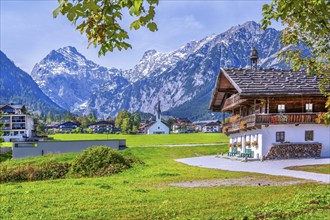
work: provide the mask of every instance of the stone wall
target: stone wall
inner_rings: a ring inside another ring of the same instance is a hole
[[[307,158],[317,158],[321,156],[322,145],[321,143],[317,143],[313,142],[315,143],[289,143],[273,144],[267,155],[263,157],[263,160],[267,160],[286,159]]]

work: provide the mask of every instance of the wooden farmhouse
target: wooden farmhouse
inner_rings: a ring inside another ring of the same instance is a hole
[[[319,114],[326,111],[325,106],[326,98],[319,92],[318,77],[309,75],[305,72],[300,72],[277,70],[273,69],[269,70],[259,70],[251,68],[252,69],[221,69],[216,82],[209,107],[214,112],[228,112],[233,116],[226,119],[223,124],[223,132],[230,136],[230,151],[229,155],[244,156],[261,159],[278,159],[295,158],[322,157],[330,157],[330,128],[321,123],[317,123],[317,119]]]

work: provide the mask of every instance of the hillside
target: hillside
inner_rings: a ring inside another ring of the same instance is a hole
[[[43,93],[31,76],[19,68],[0,50],[0,62],[1,66],[0,71],[0,103],[6,104],[9,103],[13,103],[24,104],[30,111],[34,111],[38,112],[42,111],[45,113],[49,112],[56,113],[64,112],[64,110],[55,103],[48,97]]]

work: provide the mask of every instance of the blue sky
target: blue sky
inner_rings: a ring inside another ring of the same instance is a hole
[[[159,6],[157,7],[155,20],[158,26],[159,31],[153,33],[144,28],[137,31],[129,32],[130,38],[129,42],[133,45],[133,49],[125,51],[109,53],[105,56],[99,58],[97,54],[98,50],[93,47],[87,48],[87,41],[85,37],[75,30],[74,26],[63,17],[53,18],[51,13],[57,6],[57,0],[0,0],[1,4],[1,16],[0,49],[22,69],[30,73],[34,65],[46,56],[51,50],[66,46],[73,46],[87,58],[92,60],[96,63],[104,66],[125,69],[130,68],[137,64],[146,50],[153,49],[166,52],[174,50],[193,40],[199,40],[209,35],[222,33],[231,27],[252,20],[260,22],[262,15],[262,5],[271,1],[256,1],[244,0],[240,1],[232,0],[227,1],[223,0],[196,1],[192,0],[160,0]],[[128,29],[129,25],[128,21],[122,22]],[[280,29],[280,24],[275,24],[275,28]]]

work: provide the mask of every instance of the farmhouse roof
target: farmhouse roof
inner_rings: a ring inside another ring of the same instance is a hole
[[[204,125],[205,126],[220,126],[220,123],[214,122],[210,122]]]
[[[81,124],[69,121],[65,121],[67,122],[64,122],[58,125],[59,126],[73,126],[74,125],[78,126]]]
[[[262,70],[240,69],[223,69],[221,68],[216,82],[209,106],[209,109],[213,109],[216,105],[219,108],[228,95],[238,93],[243,97],[263,96],[302,95],[315,95],[320,96],[322,95],[319,90],[319,84],[320,78],[315,75],[310,75],[303,71],[294,71],[274,69]],[[330,85],[327,90],[330,91]]]
[[[3,104],[5,105],[0,105],[0,109],[1,109],[7,106],[8,107],[12,108],[13,109],[21,109],[26,106],[22,105],[18,105],[12,104]]]
[[[87,126],[101,125],[114,125],[114,122],[110,121],[101,121],[93,123],[92,123]]]
[[[195,121],[191,124],[196,125],[203,125],[207,124],[211,122],[214,122],[219,124],[222,123],[218,120],[204,120],[202,121]]]

